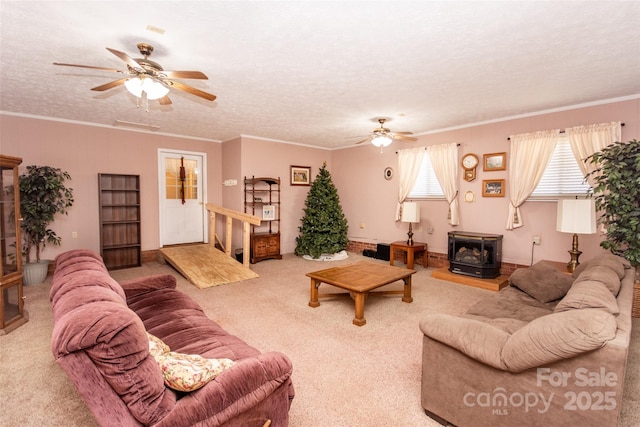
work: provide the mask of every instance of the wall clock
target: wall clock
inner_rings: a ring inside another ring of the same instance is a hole
[[[473,181],[476,177],[476,170],[478,163],[479,165],[479,160],[478,156],[472,153],[464,155],[461,162],[462,166],[464,170],[463,179],[468,182]]]

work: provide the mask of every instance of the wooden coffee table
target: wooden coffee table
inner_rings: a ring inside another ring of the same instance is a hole
[[[314,308],[320,305],[318,298],[347,295],[352,297],[355,301],[355,317],[352,323],[358,326],[365,326],[364,309],[365,298],[369,293],[382,294],[403,294],[402,302],[412,303],[411,290],[411,277],[416,271],[414,270],[362,261],[353,264],[312,272],[305,275],[311,278],[309,306]],[[404,283],[403,290],[371,292],[372,290],[402,279]],[[347,292],[318,294],[318,289],[321,283],[325,283],[349,291]]]

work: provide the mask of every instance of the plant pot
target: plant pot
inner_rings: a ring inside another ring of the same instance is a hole
[[[39,284],[44,282],[47,276],[48,270],[48,266],[51,262],[51,260],[42,260],[38,262],[23,263],[23,284],[28,285]]]

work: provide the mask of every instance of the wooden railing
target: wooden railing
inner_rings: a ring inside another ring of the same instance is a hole
[[[261,219],[256,216],[244,213],[208,203],[206,206],[207,211],[209,211],[209,245],[215,246],[216,241],[220,245],[228,256],[233,257],[231,253],[233,225],[233,220],[238,220],[242,222],[242,233],[243,265],[248,268],[250,261],[250,225],[260,225]],[[225,241],[223,243],[216,233],[216,215],[218,214],[226,216],[225,227]]]

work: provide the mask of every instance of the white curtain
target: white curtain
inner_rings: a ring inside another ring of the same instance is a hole
[[[621,122],[606,123],[574,127],[566,129],[572,151],[579,165],[582,172],[585,176],[593,171],[596,167],[592,164],[585,161],[586,157],[600,151],[611,143],[621,141]],[[594,177],[590,176],[587,180],[590,186],[594,188]]]
[[[449,204],[448,217],[449,224],[454,225],[459,225],[458,182],[457,178],[458,168],[458,151],[456,142],[442,145],[429,146],[427,149],[427,154],[430,158],[435,174]]]
[[[396,212],[396,221],[400,221],[401,217],[401,210],[402,204],[406,199],[414,185],[422,165],[422,162],[426,153],[424,147],[420,147],[416,148],[403,150],[398,151],[398,167],[399,187],[398,202]]]
[[[513,135],[510,137],[511,143],[509,166],[509,196],[510,200],[506,230],[512,230],[523,225],[520,207],[526,200],[536,187],[555,149],[559,136],[559,129],[547,131],[542,131],[526,134]]]

